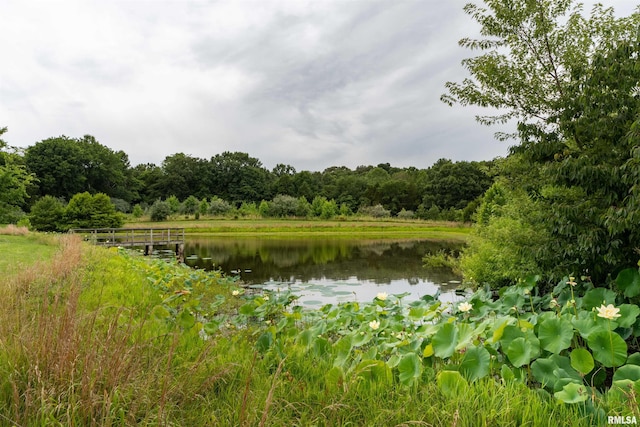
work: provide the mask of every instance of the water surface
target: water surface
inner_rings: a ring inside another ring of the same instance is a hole
[[[441,301],[455,301],[461,299],[454,294],[460,279],[448,269],[427,269],[423,267],[422,258],[425,254],[442,250],[459,250],[462,245],[458,242],[417,239],[379,239],[373,240],[334,238],[298,238],[222,237],[189,237],[185,245],[186,263],[194,268],[219,269],[226,274],[238,276],[247,286],[275,291],[289,289],[301,296],[301,303],[311,306],[344,301],[370,301],[380,292],[391,294],[408,293],[407,300],[417,299],[424,295],[434,295],[441,291]]]

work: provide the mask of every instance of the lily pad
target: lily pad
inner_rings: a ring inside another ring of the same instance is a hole
[[[600,331],[589,335],[588,344],[593,353],[594,359],[601,363],[606,367],[620,366],[625,363],[627,356],[627,347],[626,343],[617,333],[608,331]]]

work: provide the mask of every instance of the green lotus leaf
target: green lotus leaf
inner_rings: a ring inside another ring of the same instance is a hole
[[[468,387],[468,383],[460,373],[456,371],[441,371],[437,376],[436,382],[438,386],[444,395],[448,397],[457,397]]]
[[[571,365],[575,370],[583,374],[586,374],[592,371],[595,367],[594,360],[591,354],[587,349],[583,348],[577,348],[572,351],[570,355]]]
[[[432,342],[435,355],[441,358],[448,358],[454,353],[457,342],[458,333],[456,325],[452,323],[445,323],[436,333],[433,337]]]
[[[629,356],[626,363],[640,366],[640,352],[637,352],[630,355]]]
[[[581,311],[578,315],[578,318],[572,320],[572,325],[584,339],[588,339],[591,334],[596,332],[605,330],[602,325],[598,323],[590,312]]]
[[[355,371],[358,377],[377,383],[390,383],[392,380],[392,372],[391,370],[384,361],[367,359],[358,364]]]
[[[640,313],[640,309],[637,305],[633,304],[623,304],[618,307],[621,310],[619,311],[620,317],[615,321],[618,323],[619,327],[626,328],[633,326],[636,321],[636,319]]]
[[[530,347],[524,337],[520,337],[513,340],[509,345],[506,351],[507,356],[511,362],[515,367],[519,367],[529,363],[533,357]]]
[[[570,322],[564,319],[556,318],[551,318],[549,319],[544,319],[538,327],[538,337],[542,348],[552,353],[557,354],[571,345],[573,334],[573,328]]]
[[[402,357],[398,365],[399,377],[400,383],[406,386],[410,386],[421,376],[422,372],[422,364],[420,358],[414,353],[408,353]]]
[[[521,329],[513,325],[507,325],[504,329],[502,334],[502,338],[500,340],[501,345],[503,349],[507,349],[513,340],[517,338],[524,338],[524,334]]]
[[[335,366],[329,370],[325,376],[325,382],[329,388],[336,388],[344,384],[344,373],[341,367]]]
[[[635,381],[640,380],[640,366],[627,364],[626,365],[619,367],[616,371],[613,377],[613,381],[622,380],[628,380]]]
[[[603,304],[614,304],[616,297],[616,293],[606,288],[598,287],[600,288],[593,288],[586,292],[582,299],[582,308],[587,311],[591,311],[594,307],[598,307]]]
[[[268,331],[266,332],[265,332],[261,335],[260,336],[256,342],[256,346],[257,350],[261,353],[265,353],[273,344],[273,335]]]
[[[190,311],[186,310],[182,310],[180,314],[177,319],[177,322],[180,328],[185,329],[189,329],[195,325],[196,321],[195,317],[194,316]]]
[[[503,364],[501,368],[501,374],[502,380],[506,383],[510,382],[514,380],[515,380],[515,376],[513,372],[509,367],[508,365],[504,364]]]
[[[546,358],[539,358],[534,361],[531,365],[531,372],[533,376],[543,387],[547,387],[553,389],[558,379],[554,372],[557,368],[556,364],[553,360]]]
[[[571,382],[573,383],[566,384],[561,391],[554,393],[554,396],[559,400],[565,403],[576,403],[583,402],[587,400],[589,396],[587,389],[584,385],[575,383]]]
[[[627,346],[624,340],[615,332],[603,331],[599,331],[590,335],[588,339],[588,347],[592,350],[594,359],[602,364],[606,367],[611,367],[620,366],[625,363],[627,356]]]
[[[466,351],[460,365],[460,372],[471,382],[484,377],[488,375],[490,371],[490,356],[488,351],[483,347],[472,347]]]
[[[621,271],[616,278],[615,281],[618,287],[623,291],[625,296],[629,298],[632,298],[640,294],[640,273],[637,268],[630,268]]]
[[[333,347],[336,355],[334,361],[333,366],[344,366],[350,355],[352,350],[352,341],[351,336],[347,335],[337,341],[336,341]]]

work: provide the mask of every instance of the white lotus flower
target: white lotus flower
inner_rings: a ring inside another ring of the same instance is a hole
[[[458,310],[464,313],[468,312],[473,308],[472,304],[467,302],[463,302],[458,305]]]

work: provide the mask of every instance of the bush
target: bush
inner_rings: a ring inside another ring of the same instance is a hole
[[[170,205],[165,201],[158,200],[150,207],[150,217],[152,221],[163,221],[167,219],[171,214],[172,210]]]
[[[132,214],[135,218],[139,218],[144,214],[144,210],[142,208],[139,204],[136,204],[133,209]]]
[[[276,217],[286,217],[295,216],[298,210],[299,201],[297,198],[287,195],[276,195],[273,199],[269,204],[269,208],[268,212],[269,216]]]
[[[378,204],[374,206],[369,206],[361,207],[358,211],[360,215],[373,217],[376,218],[385,218],[390,217],[391,213],[390,211],[384,208],[381,204]]]
[[[181,207],[181,204],[178,198],[174,195],[172,195],[166,199],[166,203],[170,206],[171,214],[175,214],[179,212]]]
[[[39,199],[32,207],[29,216],[29,220],[33,229],[40,231],[50,232],[61,231],[63,227],[65,208],[63,202],[59,199],[55,197],[47,195]]]
[[[224,200],[218,197],[214,196],[211,200],[209,204],[209,211],[208,209],[209,214],[216,216],[222,216],[229,213],[234,208],[231,204]]]
[[[182,203],[182,211],[183,213],[192,215],[196,213],[198,211],[199,205],[199,201],[195,196],[191,195]]]
[[[130,203],[125,200],[117,198],[111,197],[110,199],[113,204],[114,204],[115,208],[118,212],[124,213],[128,213],[131,212],[131,207]]]
[[[411,210],[406,210],[403,208],[399,213],[398,211],[397,217],[401,219],[413,219],[415,216],[414,212]]]
[[[92,195],[87,192],[74,195],[66,207],[64,215],[65,221],[63,228],[65,230],[72,228],[104,228],[119,227],[123,225],[124,221],[122,214],[116,211],[115,206],[107,195],[103,193]]]

